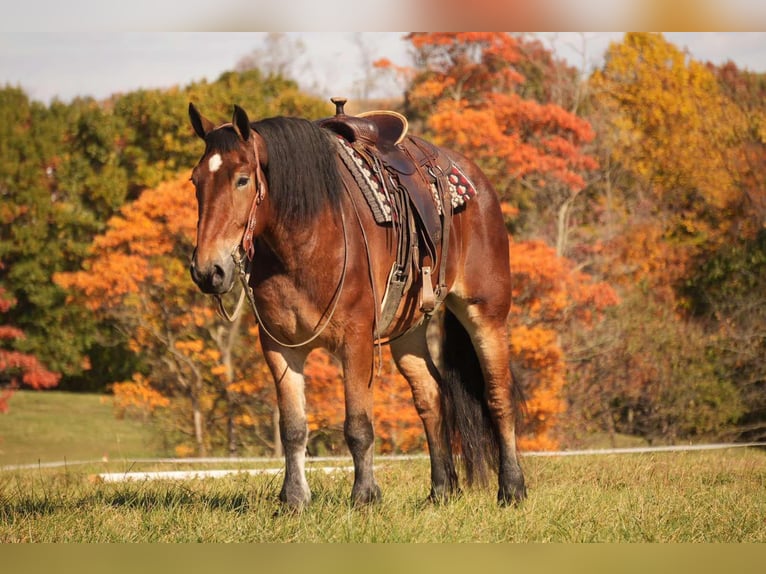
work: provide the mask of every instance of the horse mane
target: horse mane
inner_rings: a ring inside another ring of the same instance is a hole
[[[294,223],[311,220],[327,205],[337,207],[340,203],[342,184],[336,161],[336,148],[331,139],[331,134],[311,121],[300,118],[279,116],[251,122],[251,127],[263,137],[268,148],[269,162],[264,171],[268,181],[269,198],[276,217],[283,223]],[[234,129],[228,124],[208,133],[206,140],[208,149],[223,152],[235,150],[241,143]]]
[[[337,151],[329,133],[309,120],[291,117],[275,117],[261,120],[252,124],[253,129],[263,137],[267,145],[269,160],[265,173],[268,181],[270,199],[276,217],[284,223],[292,223],[311,220],[328,204],[335,209],[340,203],[342,184],[336,160]]]

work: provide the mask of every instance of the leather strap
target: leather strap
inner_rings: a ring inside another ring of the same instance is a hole
[[[262,169],[258,150],[257,139],[254,131],[251,135],[253,145],[255,166],[255,177],[256,193],[250,209],[242,241],[242,246],[248,259],[252,260],[254,256],[254,236],[256,225],[256,221],[257,209],[264,197],[265,178]]]

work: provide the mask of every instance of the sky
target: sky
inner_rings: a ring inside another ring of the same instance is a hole
[[[266,36],[265,32],[138,32],[109,30],[76,32],[5,32],[0,34],[0,85],[20,86],[32,99],[48,103],[55,97],[66,102],[77,96],[91,96],[97,99],[142,88],[163,88],[204,79],[213,81],[223,72],[233,69],[239,60],[262,46]],[[291,43],[301,42],[304,47],[302,58],[295,63],[292,71],[302,86],[319,95],[352,97],[359,92],[359,82],[365,68],[359,53],[361,45],[368,54],[368,60],[386,57],[398,64],[409,64],[409,49],[402,32],[289,32],[288,37]],[[719,63],[732,59],[739,67],[766,73],[766,32],[675,32],[665,34],[666,38],[680,48],[688,50],[694,59]],[[599,64],[610,41],[620,41],[623,32],[552,32],[539,34],[540,39],[576,66],[591,69]],[[373,96],[397,96],[402,87],[390,81],[381,84]]]

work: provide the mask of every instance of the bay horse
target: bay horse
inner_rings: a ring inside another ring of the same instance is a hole
[[[466,157],[445,149],[439,150],[471,179],[477,194],[452,216],[445,266],[440,367],[434,366],[426,336],[428,321],[418,306],[421,277],[404,294],[395,319],[384,333],[379,331],[379,311],[396,250],[395,228],[376,223],[357,185],[338,156],[337,134],[306,118],[278,117],[251,122],[243,109],[235,105],[232,122],[215,125],[189,103],[189,115],[194,132],[206,143],[204,153],[192,173],[198,205],[197,239],[190,266],[191,276],[202,292],[219,297],[232,290],[238,278],[243,279],[261,331],[261,347],[276,386],[286,473],[279,497],[286,506],[302,509],[312,498],[304,471],[308,435],[303,370],[308,353],[321,346],[336,356],[342,365],[345,399],[344,436],[353,459],[355,472],[350,501],[355,505],[379,502],[382,493],[373,475],[373,385],[376,343],[389,343],[395,363],[411,387],[414,404],[424,426],[430,458],[431,484],[429,499],[444,501],[460,492],[452,447],[462,455],[467,482],[486,482],[491,468],[498,476],[498,503],[514,504],[526,497],[525,481],[516,450],[517,389],[510,370],[507,325],[511,288],[508,239],[497,195],[485,175]]]

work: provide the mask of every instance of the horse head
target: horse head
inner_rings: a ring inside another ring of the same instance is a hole
[[[268,219],[269,203],[264,169],[269,161],[265,140],[252,128],[246,112],[235,105],[232,121],[216,127],[211,121],[201,115],[194,105],[189,103],[189,115],[194,132],[206,143],[204,154],[193,170],[191,179],[195,187],[198,207],[197,239],[190,267],[191,278],[204,293],[221,294],[230,291],[237,277],[237,262],[245,253],[252,258],[254,238],[262,232]]]

